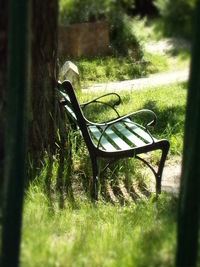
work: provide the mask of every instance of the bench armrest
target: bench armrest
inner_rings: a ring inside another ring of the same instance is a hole
[[[84,111],[84,107],[85,108],[91,104],[99,104],[104,105],[108,107],[112,108],[112,109],[116,114],[118,119],[120,116],[120,115],[116,109],[115,106],[119,105],[121,102],[121,97],[116,93],[108,93],[104,95],[103,95],[92,100],[87,102],[83,103],[80,105],[83,111]],[[110,96],[111,95],[115,96],[118,98],[114,101],[111,101],[115,103],[109,103],[111,102],[100,100],[108,96]]]
[[[130,120],[133,117],[143,113],[150,114],[152,116],[152,120],[148,122],[145,126],[145,128],[146,128],[150,127],[155,126],[156,122],[157,122],[157,118],[156,114],[152,111],[147,109],[143,109],[120,117],[113,120],[107,121],[100,123],[95,123],[90,121],[86,119],[86,122],[89,127],[89,125],[100,126],[109,126],[115,124],[115,123],[124,121],[129,118]]]
[[[92,100],[81,104],[80,106],[83,108],[88,105],[92,103],[96,103],[96,102],[104,104],[108,104],[110,106],[114,108],[115,106],[120,104],[121,102],[121,97],[116,93],[108,93],[106,94],[105,94],[96,98],[95,98]],[[99,100],[105,97],[110,96],[112,95],[117,97],[117,99],[114,103],[113,105],[109,104],[108,103],[101,100]]]

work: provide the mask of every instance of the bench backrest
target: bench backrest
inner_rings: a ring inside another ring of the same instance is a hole
[[[90,153],[94,150],[94,146],[91,140],[87,127],[86,122],[87,120],[84,115],[80,106],[74,89],[70,81],[65,80],[63,83],[58,82],[58,87],[61,93],[65,99],[64,105],[70,117],[71,121],[77,125],[80,129],[84,138],[86,144]]]

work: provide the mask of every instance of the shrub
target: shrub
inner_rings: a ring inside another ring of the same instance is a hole
[[[195,4],[195,0],[163,0],[154,0],[154,4],[158,9],[160,14],[163,19],[164,27],[164,31],[166,35],[177,35],[182,37],[191,38],[192,34],[192,25],[193,25],[192,21]]]
[[[111,1],[105,0],[98,1],[88,0],[83,0],[85,1],[79,0],[60,0],[60,22],[63,24],[67,25],[75,23],[91,22],[103,19],[105,19],[106,15],[109,10],[109,2]]]
[[[117,8],[114,8],[111,12],[109,18],[108,18],[110,25],[110,29],[111,47],[114,51],[120,54],[130,54],[130,52],[139,51],[138,55],[140,55],[141,51],[137,38],[132,30],[133,23],[129,16],[128,16],[121,10]]]
[[[60,22],[65,25],[69,25],[74,23],[91,22],[101,20],[106,20],[109,22],[110,26],[111,48],[113,49],[113,52],[125,55],[128,55],[131,51],[137,59],[141,59],[142,51],[140,44],[133,26],[134,25],[133,21],[126,13],[127,8],[134,5],[135,0],[128,1],[126,0],[121,1],[117,0],[84,0],[86,1],[78,0],[60,0]],[[134,52],[137,51],[137,53]]]

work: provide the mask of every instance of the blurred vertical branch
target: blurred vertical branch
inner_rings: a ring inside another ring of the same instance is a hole
[[[199,155],[200,147],[200,140],[199,136],[200,130],[200,61],[200,36],[199,32],[200,18],[199,14],[200,12],[200,0],[198,0],[196,8],[196,17],[193,40],[192,57],[187,104],[185,128],[182,175],[181,187],[179,205],[178,230],[178,244],[177,251],[176,266],[185,267],[189,266],[193,267],[197,265],[198,243],[199,224],[200,216],[200,153]]]
[[[27,132],[28,96],[29,96],[30,78],[30,33],[31,23],[30,25],[31,10],[30,1],[25,0],[21,0],[20,3],[14,0],[10,0],[8,8],[9,17],[8,40],[8,82],[6,116],[6,133],[5,137],[6,145],[5,144],[6,160],[4,165],[5,173],[5,192],[3,216],[2,235],[1,258],[1,266],[14,267],[19,265],[19,260],[21,232],[23,201],[25,173],[25,169]]]
[[[7,1],[0,1],[0,218],[1,216],[2,195],[3,181],[3,166],[5,155],[4,141],[5,133],[5,114],[6,102],[7,80],[7,36],[8,14],[8,5]]]

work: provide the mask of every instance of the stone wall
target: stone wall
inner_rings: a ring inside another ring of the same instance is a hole
[[[58,55],[61,59],[61,57],[80,57],[82,56],[91,57],[99,55],[108,55],[110,50],[109,48],[110,44],[109,31],[109,24],[106,22],[96,22],[94,23],[88,23],[74,24],[70,26],[59,26],[58,43]]]

